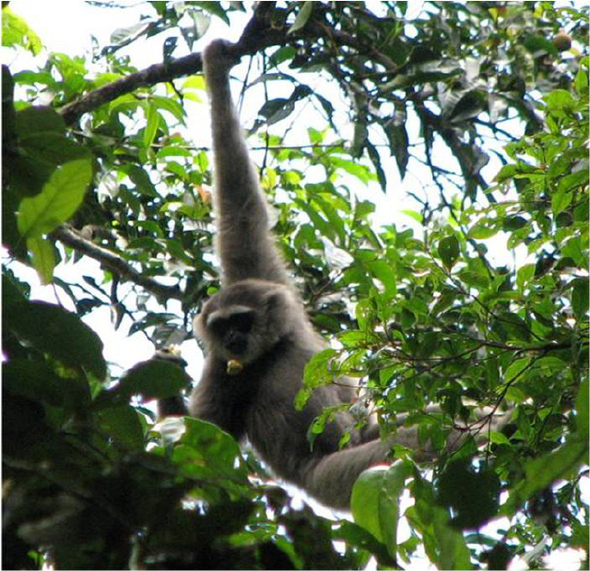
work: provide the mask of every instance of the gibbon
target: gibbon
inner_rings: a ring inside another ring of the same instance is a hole
[[[266,202],[253,167],[230,92],[229,71],[237,61],[230,43],[217,39],[203,53],[203,66],[211,107],[214,160],[214,206],[216,222],[216,249],[221,262],[221,290],[207,301],[195,322],[196,335],[204,344],[206,356],[202,377],[191,396],[189,408],[191,415],[215,424],[239,440],[247,437],[257,453],[278,477],[294,484],[327,506],[348,511],[353,484],[361,472],[373,465],[389,460],[391,442],[380,441],[376,424],[361,431],[354,429],[355,419],[350,412],[339,412],[310,445],[307,434],[311,424],[325,407],[353,402],[357,391],[343,379],[338,385],[324,386],[315,390],[302,410],[295,410],[294,400],[303,383],[304,368],[312,356],[328,346],[313,329],[304,307],[270,234]],[[415,450],[417,459],[434,458],[434,451],[420,450],[416,429],[400,428],[392,440]],[[346,431],[350,433],[349,443],[341,450],[339,444]]]

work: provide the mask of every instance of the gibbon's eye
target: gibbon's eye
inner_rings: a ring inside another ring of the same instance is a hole
[[[227,323],[230,329],[242,333],[246,334],[250,332],[254,323],[254,311],[245,311],[243,312],[235,313],[228,318]]]
[[[229,331],[237,332],[243,334],[248,334],[251,330],[254,323],[254,311],[246,310],[241,311],[237,311],[226,317],[214,316],[207,321],[207,326],[212,333],[219,338],[223,338],[227,333]]]

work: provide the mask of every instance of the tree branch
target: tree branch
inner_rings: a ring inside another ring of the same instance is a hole
[[[121,78],[86,94],[78,100],[67,104],[59,110],[66,124],[70,125],[76,122],[84,113],[89,112],[121,96],[134,91],[141,87],[151,86],[164,82],[168,82],[176,78],[202,72],[202,59],[200,53],[195,53],[166,62],[154,64],[145,69]],[[252,17],[246,26],[239,40],[233,48],[234,54],[238,59],[245,55],[250,55],[273,45],[284,45],[285,31],[283,26],[271,25],[270,18],[274,8],[275,2],[260,2],[257,6]]]
[[[70,226],[64,224],[52,233],[52,237],[81,253],[99,262],[113,273],[142,287],[152,293],[159,298],[185,300],[184,294],[178,286],[169,286],[159,283],[155,279],[147,277],[133,268],[118,255],[86,238],[79,232]]]

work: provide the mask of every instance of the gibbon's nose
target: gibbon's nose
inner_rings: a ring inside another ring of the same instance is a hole
[[[242,354],[246,350],[247,346],[247,341],[246,337],[238,332],[232,331],[227,335],[225,346],[231,353],[238,355]]]

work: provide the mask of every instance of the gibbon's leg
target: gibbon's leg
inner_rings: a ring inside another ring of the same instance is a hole
[[[417,426],[406,427],[400,426],[396,433],[385,441],[375,440],[330,454],[318,460],[312,460],[303,471],[303,488],[320,501],[330,507],[345,510],[350,509],[350,498],[354,482],[363,471],[375,465],[387,462],[390,455],[390,446],[395,443],[414,451],[412,457],[417,462],[433,461],[439,458],[442,453],[451,454],[459,449],[469,435],[469,430],[452,429],[443,450],[435,449],[427,443],[422,446],[419,441]],[[483,420],[490,414],[478,409],[478,416],[482,422],[474,435],[477,442],[481,443],[486,440],[487,430],[501,431],[510,421],[512,415],[510,411],[501,416],[492,416],[487,420]],[[439,408],[435,405],[429,409],[434,412]]]
[[[332,453],[317,460],[311,461],[303,471],[303,481],[301,485],[309,494],[327,506],[335,509],[350,510],[350,500],[353,486],[359,475],[365,470],[373,466],[387,461],[389,446],[386,442],[374,441]]]
[[[285,266],[279,255],[268,227],[267,205],[258,181],[258,177],[250,160],[246,143],[238,117],[232,101],[229,80],[229,71],[236,61],[232,53],[232,44],[223,40],[216,40],[207,47],[203,54],[203,65],[211,106],[214,159],[214,180],[215,184],[214,203],[217,220],[217,250],[220,256],[222,268],[222,285],[227,286],[246,278],[258,278],[290,285]]]

